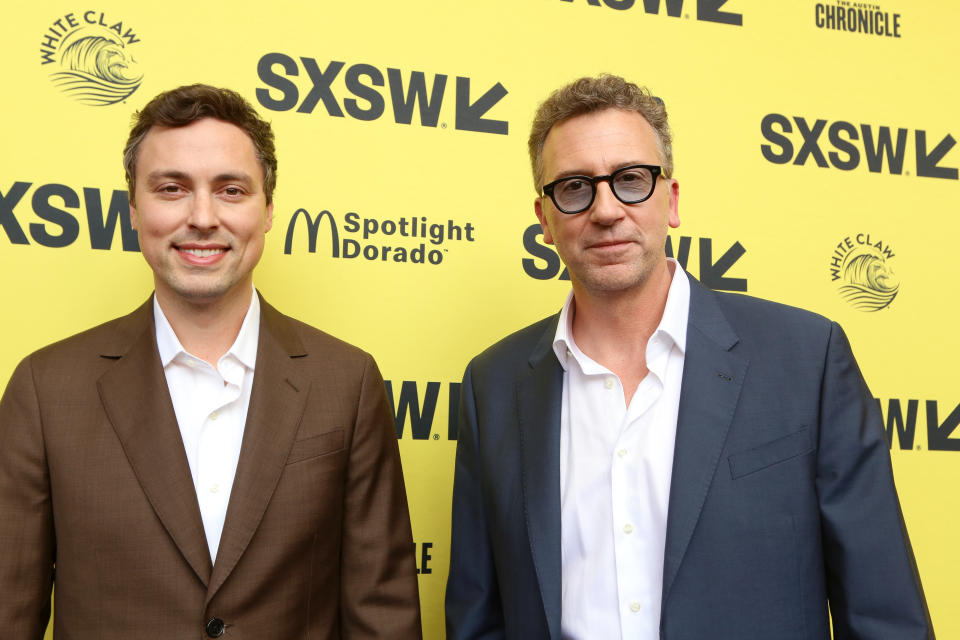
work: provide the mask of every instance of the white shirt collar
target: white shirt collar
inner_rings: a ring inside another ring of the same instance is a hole
[[[663,314],[659,324],[651,339],[659,334],[665,335],[681,352],[685,353],[690,297],[690,286],[689,281],[683,269],[675,259],[667,258],[668,263],[674,264],[673,273]],[[574,294],[571,289],[561,310],[553,344],[554,351],[562,367],[567,371],[569,358],[573,357],[580,363],[585,373],[599,373],[591,371],[593,362],[581,352],[574,340],[572,327]]]
[[[221,357],[221,361],[228,356],[232,356],[250,370],[254,370],[259,339],[260,311],[259,297],[252,287],[251,302],[236,339],[226,354]],[[155,327],[159,355],[164,369],[176,357],[181,353],[194,357],[185,350],[173,330],[154,295],[153,300]]]

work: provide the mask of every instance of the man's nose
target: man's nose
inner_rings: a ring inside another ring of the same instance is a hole
[[[213,195],[199,192],[196,192],[192,199],[188,223],[192,227],[203,230],[215,228],[218,224],[218,219]]]
[[[596,183],[596,192],[593,203],[589,211],[591,221],[603,225],[611,225],[620,219],[625,215],[624,210],[624,206],[616,197],[608,180]]]

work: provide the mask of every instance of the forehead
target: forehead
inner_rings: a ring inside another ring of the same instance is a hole
[[[630,163],[661,164],[657,135],[652,127],[639,112],[611,108],[600,111],[574,116],[558,123],[552,127],[545,141],[542,154],[544,180],[549,181],[558,174],[570,172],[594,174],[605,173]]]
[[[261,172],[256,170],[259,166],[254,145],[246,132],[236,125],[212,118],[204,118],[182,127],[153,126],[147,133],[140,146],[136,170],[138,174],[156,170],[174,170],[191,173],[234,171],[245,171],[258,176]]]

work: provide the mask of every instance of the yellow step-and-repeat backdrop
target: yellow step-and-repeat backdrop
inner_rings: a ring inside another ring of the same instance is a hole
[[[960,197],[956,68],[960,5],[930,0],[764,2],[760,0],[537,0],[220,3],[53,0],[5,11],[0,27],[6,62],[0,161],[0,385],[23,356],[45,344],[128,311],[148,297],[152,281],[129,225],[120,156],[131,113],[159,91],[199,81],[237,89],[275,126],[280,164],[274,224],[255,281],[272,305],[374,353],[392,393],[412,513],[427,639],[442,638],[455,432],[451,417],[462,370],[471,357],[498,338],[560,308],[570,284],[537,227],[525,143],[534,107],[554,88],[578,76],[611,71],[648,86],[668,107],[675,132],[676,175],[681,183],[681,228],[671,232],[669,251],[707,285],[803,306],[842,323],[885,418],[901,500],[935,624],[942,638],[960,637],[957,577],[960,572],[960,397],[954,365],[960,353],[956,327],[958,264],[950,249],[957,242]]]

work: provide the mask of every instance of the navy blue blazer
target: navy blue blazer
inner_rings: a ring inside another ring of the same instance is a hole
[[[932,639],[933,631],[894,485],[887,441],[878,407],[869,392],[840,326],[812,313],[751,297],[710,291],[691,278],[690,311],[666,532],[660,635],[663,639],[769,640],[830,639],[830,615],[835,639]],[[509,336],[477,356],[467,368],[462,385],[453,500],[451,561],[446,596],[447,640],[485,639],[561,640],[560,421],[563,371],[552,349],[557,314]]]

